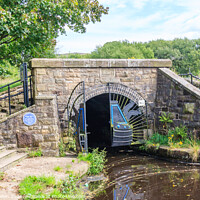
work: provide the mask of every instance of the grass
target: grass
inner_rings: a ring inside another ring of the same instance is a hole
[[[52,187],[55,185],[56,181],[55,182],[55,177],[51,176],[48,177],[44,176],[37,177],[35,176],[28,176],[20,183],[19,188],[19,193],[25,197],[25,199],[41,199],[41,197],[44,198],[42,197],[46,198],[46,193],[47,188]],[[39,197],[40,198],[35,198],[35,197]]]
[[[42,156],[42,152],[41,149],[39,149],[35,151],[28,151],[28,157],[32,158],[33,157],[41,157]]]
[[[63,168],[59,166],[55,166],[57,167],[54,167],[54,171],[61,171],[62,169]]]
[[[87,175],[94,175],[98,174],[102,172],[104,168],[104,166],[107,160],[106,159],[106,152],[105,150],[99,151],[97,147],[96,149],[93,149],[92,152],[87,154],[79,153],[78,158],[78,159],[82,161],[86,161],[89,162],[90,165],[87,173],[89,174]]]
[[[199,157],[200,145],[200,140],[198,140],[194,137],[195,138],[187,138],[186,134],[185,133],[185,128],[183,127],[179,127],[175,129],[174,130],[174,131],[169,130],[168,136],[164,135],[161,135],[158,133],[153,134],[153,135],[150,139],[146,141],[145,145],[141,146],[140,145],[140,150],[146,150],[146,151],[153,146],[154,147],[156,147],[156,149],[159,149],[160,145],[170,146],[170,149],[181,148],[186,148],[190,149],[190,157],[193,162],[197,162]]]
[[[51,176],[48,177],[44,176],[38,176],[40,177],[33,176],[29,176],[27,177],[20,183],[19,188],[19,192],[23,197],[23,199],[52,199],[84,199],[83,191],[81,187],[77,187],[77,183],[79,179],[79,178],[71,173],[70,173],[68,177],[64,180],[59,180],[61,181],[56,182],[55,177]]]
[[[0,172],[0,180],[3,180],[4,178],[4,172]]]
[[[191,148],[190,154],[190,158],[191,158],[193,162],[197,162],[197,161],[199,157],[199,153],[200,147],[198,143],[194,140],[193,140],[190,145],[190,150]]]
[[[9,61],[4,63],[0,63],[0,87],[1,87],[8,84],[16,81],[20,79],[20,72],[19,67],[10,65]],[[20,85],[23,85],[21,84],[23,83],[20,82],[16,83],[10,86],[10,88],[12,88],[16,87]],[[0,88],[0,92],[4,92],[4,91],[8,90],[8,87],[6,87],[1,89]],[[28,72],[28,75],[30,75],[30,72]]]
[[[73,166],[71,164],[67,164],[66,167],[68,169],[69,169]]]

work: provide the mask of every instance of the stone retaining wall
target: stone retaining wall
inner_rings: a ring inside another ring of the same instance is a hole
[[[0,131],[0,145],[4,145],[8,148],[13,148],[17,147],[21,148],[28,147],[37,147],[42,149],[43,155],[48,156],[58,156],[59,153],[58,148],[59,136],[60,138],[59,130],[58,113],[57,109],[56,96],[40,96],[35,98],[35,105],[7,117],[0,121],[1,128]],[[32,126],[28,126],[23,123],[23,115],[28,112],[31,112],[35,114],[37,119],[36,123]]]
[[[158,127],[161,129],[162,125],[159,121],[158,116],[163,112],[168,112],[172,113],[174,124],[176,127],[182,124],[188,127],[189,131],[193,132],[195,131],[200,137],[200,90],[167,68],[163,68],[158,70],[157,89],[155,108],[156,127]]]

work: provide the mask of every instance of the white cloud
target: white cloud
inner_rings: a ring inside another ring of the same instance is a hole
[[[111,8],[110,9],[109,14],[102,17],[101,23],[89,24],[87,27],[87,34],[78,34],[68,30],[66,31],[69,33],[67,37],[62,36],[58,38],[58,47],[60,48],[60,52],[89,52],[95,49],[96,45],[102,45],[106,42],[110,41],[127,39],[130,41],[146,41],[160,39],[167,39],[182,38],[186,37],[191,38],[198,38],[200,35],[200,1],[198,0],[158,0],[99,0],[100,3]]]

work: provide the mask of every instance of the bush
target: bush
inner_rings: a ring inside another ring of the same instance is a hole
[[[97,148],[95,149],[93,149],[92,153],[89,153],[85,155],[81,153],[79,153],[78,158],[80,160],[84,161],[88,161],[90,164],[90,166],[88,170],[88,174],[90,175],[94,175],[98,174],[103,171],[104,166],[106,161],[106,152],[105,150],[99,151],[99,149]]]
[[[150,139],[151,142],[156,144],[159,143],[161,145],[167,145],[168,143],[168,137],[166,135],[162,135],[158,133],[154,133]]]
[[[186,126],[181,126],[177,127],[173,128],[175,129],[170,129],[168,132],[168,136],[175,142],[181,141],[184,142],[187,138],[187,130]]]

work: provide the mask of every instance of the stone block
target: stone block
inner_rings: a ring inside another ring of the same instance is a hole
[[[45,142],[54,141],[58,141],[58,135],[56,134],[48,134],[44,135],[44,140]]]
[[[40,143],[44,142],[43,141],[43,136],[40,134],[32,134],[33,140],[33,145],[34,147],[38,147]]]
[[[42,150],[42,152],[43,156],[50,157],[60,156],[59,155],[59,151],[57,150],[52,150],[48,149],[50,150]]]
[[[184,112],[186,114],[194,114],[194,113],[195,109],[194,111],[195,107],[195,103],[184,103],[183,113]]]
[[[26,132],[28,133],[17,133],[17,143],[19,148],[32,147],[33,142],[32,135],[33,134]]]

